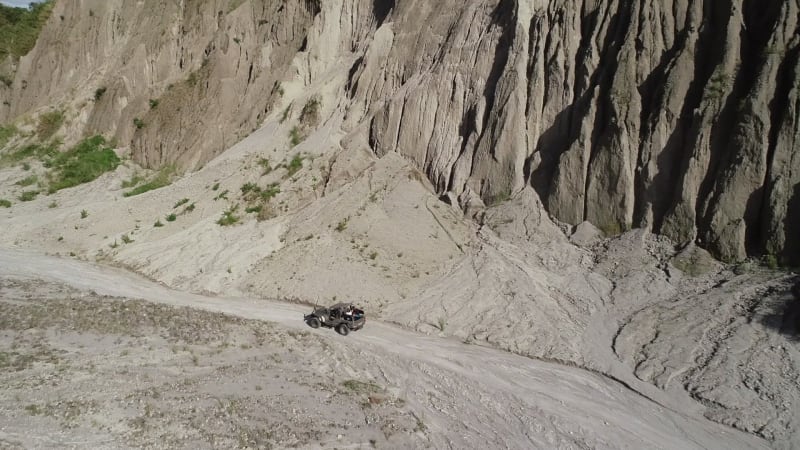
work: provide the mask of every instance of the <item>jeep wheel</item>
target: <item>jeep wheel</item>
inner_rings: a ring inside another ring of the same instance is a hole
[[[314,317],[313,317],[309,319],[308,319],[307,323],[310,327],[315,329],[320,327],[320,322],[318,318]]]
[[[341,335],[343,336],[347,336],[350,330],[348,326],[344,324],[340,324],[340,325],[336,327],[336,331]]]

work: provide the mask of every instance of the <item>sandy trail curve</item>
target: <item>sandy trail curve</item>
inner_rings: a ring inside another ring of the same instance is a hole
[[[407,392],[411,406],[424,411],[433,447],[472,447],[481,443],[474,436],[485,442],[510,448],[553,447],[634,448],[768,448],[767,442],[750,435],[716,424],[704,418],[670,410],[612,380],[582,369],[534,360],[488,348],[447,339],[420,335],[372,320],[364,330],[343,338],[328,330],[310,330],[331,340],[333,345],[353,346],[355,351],[370,353],[383,367],[376,368]],[[259,299],[212,297],[175,291],[126,271],[74,260],[3,248],[0,252],[0,276],[30,278],[61,282],[83,290],[91,290],[103,295],[133,298],[177,306],[187,306],[248,318],[280,323],[287,327],[309,330],[301,320],[306,307]],[[453,429],[453,423],[459,423],[464,430]]]

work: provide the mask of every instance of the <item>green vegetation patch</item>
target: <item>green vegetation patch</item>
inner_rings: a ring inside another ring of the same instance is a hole
[[[13,205],[12,204],[9,200],[5,199],[0,199],[0,207],[5,208],[9,208]]]
[[[43,26],[49,17],[54,4],[54,0],[50,0],[40,3],[31,3],[28,8],[21,8],[11,7],[0,4],[0,59],[4,59],[10,55],[17,58],[25,55],[34,47]]]
[[[52,168],[53,174],[49,188],[50,193],[93,181],[105,173],[115,170],[121,162],[119,158],[111,148],[107,146],[105,138],[98,135],[86,139],[68,151],[58,154],[49,161],[48,166]]]

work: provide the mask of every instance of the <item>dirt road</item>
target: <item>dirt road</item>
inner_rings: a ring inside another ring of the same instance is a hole
[[[387,379],[407,400],[410,408],[425,419],[426,433],[432,447],[471,448],[501,447],[516,448],[768,448],[766,441],[711,422],[693,412],[675,411],[663,406],[662,399],[647,398],[614,381],[582,369],[529,359],[485,347],[411,333],[373,320],[361,331],[344,338],[329,330],[310,330],[301,321],[305,307],[260,299],[219,298],[174,291],[125,271],[74,260],[4,249],[0,251],[0,277],[33,278],[64,283],[81,290],[91,290],[103,295],[133,298],[177,306],[187,306],[246,318],[275,322],[289,328],[308,330],[329,340],[331,345],[354,355],[368,355],[375,365],[374,370]]]

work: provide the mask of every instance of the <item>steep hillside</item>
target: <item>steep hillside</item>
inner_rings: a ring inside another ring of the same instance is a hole
[[[609,235],[640,226],[665,234],[679,243],[696,242],[727,261],[740,261],[748,255],[769,254],[785,264],[800,264],[800,219],[798,143],[798,1],[760,3],[748,0],[640,2],[626,0],[582,2],[551,1],[541,4],[509,0],[442,1],[263,1],[183,0],[178,2],[58,1],[35,50],[21,62],[13,85],[1,93],[6,104],[0,114],[6,122],[52,104],[71,110],[69,136],[95,132],[112,133],[120,143],[130,143],[136,160],[153,168],[177,161],[184,169],[195,169],[254,130],[286,91],[283,82],[297,79],[307,86],[337,74],[349,77],[337,107],[348,112],[347,129],[361,129],[377,156],[398,151],[424,170],[440,194],[451,193],[465,206],[476,197],[491,205],[528,186],[533,186],[552,216],[574,226],[587,219]]]
[[[798,76],[798,0],[758,4],[749,0],[640,2],[617,0],[527,2],[506,0],[437,1],[291,0],[57,0],[34,49],[15,66],[13,83],[0,87],[0,230],[0,249],[32,250],[124,267],[171,287],[205,294],[309,303],[348,300],[362,304],[373,318],[425,333],[585,368],[602,374],[671,410],[709,418],[791,449],[800,443],[800,361],[797,274],[767,270],[747,256],[764,255],[769,265],[800,263]],[[710,255],[738,263],[724,265]]]

